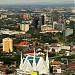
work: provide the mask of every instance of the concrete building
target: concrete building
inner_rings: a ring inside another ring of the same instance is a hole
[[[22,15],[23,19],[28,20],[30,18],[30,14],[26,13],[25,13],[23,14]]]
[[[10,38],[4,38],[3,41],[3,51],[6,52],[12,52],[13,50],[13,40]]]
[[[39,17],[34,17],[33,24],[34,24],[34,28],[37,29],[38,27],[38,23],[39,25],[38,20],[39,22]]]
[[[72,34],[73,34],[73,29],[68,28],[63,31],[63,35],[66,37]]]
[[[51,33],[55,32],[55,33],[59,32],[59,31],[52,28],[52,25],[42,25],[41,28],[41,32],[39,33],[45,33],[50,32]]]
[[[29,29],[29,24],[21,24],[20,26],[20,30],[27,32]]]
[[[53,67],[53,71],[54,75],[61,74],[61,62],[59,61],[54,61],[51,63],[51,67]]]
[[[41,31],[47,30],[45,31],[47,31],[52,29],[52,25],[45,25],[41,26]]]
[[[2,30],[0,30],[0,34],[5,34],[9,35],[20,34],[25,34],[25,32],[23,31],[18,31],[6,29]]]
[[[60,30],[58,31],[63,31],[65,29],[65,25],[62,23],[57,23],[55,20],[53,23],[53,29]]]
[[[0,19],[7,18],[7,15],[0,15]]]
[[[42,14],[41,15],[41,25],[45,25],[46,21],[46,14],[44,13]]]
[[[53,28],[54,30],[56,25],[57,27],[58,23],[55,21],[53,21]]]
[[[74,8],[70,11],[73,13],[75,13],[75,9]]]
[[[70,46],[58,45],[50,45],[49,48],[49,52],[57,52],[58,53],[62,50],[66,50],[67,55],[69,52],[67,51],[70,51],[71,47]]]

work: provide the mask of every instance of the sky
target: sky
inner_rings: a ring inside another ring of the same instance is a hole
[[[74,0],[0,0],[0,4],[18,4],[18,3],[20,4],[24,3],[22,4],[34,3],[45,2],[47,2],[50,3],[48,2],[53,3],[58,3],[63,2],[63,3],[67,2],[71,3],[69,2],[74,2]]]

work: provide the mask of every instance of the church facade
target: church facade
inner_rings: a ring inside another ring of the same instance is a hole
[[[22,73],[29,74],[31,74],[32,71],[35,71],[39,73],[40,74],[44,74],[48,75],[49,73],[49,65],[48,54],[46,54],[46,61],[41,57],[36,57],[35,54],[35,50],[34,52],[34,56],[27,56],[26,58],[22,58],[22,53],[21,56],[20,68],[19,68],[21,72],[22,70]],[[20,73],[20,75],[21,75],[21,74]]]

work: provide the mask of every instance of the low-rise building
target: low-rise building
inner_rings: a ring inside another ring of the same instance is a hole
[[[53,67],[53,73],[58,74],[56,73],[61,73],[61,62],[59,61],[54,61],[51,63],[51,67]]]

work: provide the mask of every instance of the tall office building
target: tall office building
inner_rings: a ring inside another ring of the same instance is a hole
[[[39,18],[37,17],[35,17],[33,21],[34,27],[36,30],[38,28],[38,24]]]
[[[13,50],[13,40],[10,38],[4,38],[3,41],[3,51],[6,52],[12,52]]]
[[[20,25],[20,30],[27,32],[29,29],[29,24],[24,24],[24,23]]]
[[[46,21],[46,14],[41,14],[41,24],[44,25],[45,25]]]
[[[45,19],[43,14],[41,19],[42,21],[42,25],[46,24],[45,23]]]

